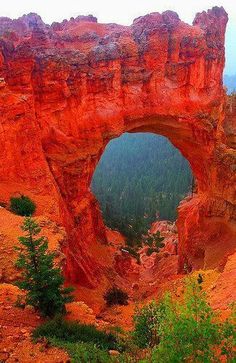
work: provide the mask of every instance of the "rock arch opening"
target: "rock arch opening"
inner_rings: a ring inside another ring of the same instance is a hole
[[[7,203],[12,193],[18,192],[31,196],[37,204],[37,213],[46,215],[65,227],[68,237],[64,250],[66,257],[66,275],[69,280],[96,287],[107,268],[103,266],[103,257],[106,253],[101,242],[105,241],[103,224],[98,205],[89,188],[94,170],[108,142],[126,132],[150,132],[166,136],[181,152],[188,161],[197,180],[198,192],[191,200],[181,206],[177,220],[179,235],[179,269],[181,270],[186,260],[193,268],[218,266],[223,263],[224,256],[235,249],[236,226],[235,185],[235,152],[232,140],[233,118],[227,118],[222,78],[224,63],[224,36],[228,17],[223,8],[216,7],[206,12],[197,14],[192,26],[181,21],[175,12],[154,13],[135,19],[131,26],[100,24],[92,17],[80,17],[48,26],[35,13],[15,20],[0,18],[0,47],[0,142],[3,147],[0,156],[0,184],[2,201]]]
[[[177,208],[180,201],[193,192],[193,178],[190,167],[188,162],[174,146],[169,141],[166,137],[149,133],[126,133],[121,136],[109,142],[95,170],[91,184],[91,190],[98,200],[101,208],[104,221],[107,226],[124,232],[130,226],[129,228],[141,229],[141,227],[148,229],[155,220],[162,220],[175,221],[177,217]]]

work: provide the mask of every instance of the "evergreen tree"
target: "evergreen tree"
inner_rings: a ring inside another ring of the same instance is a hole
[[[161,231],[157,231],[155,234],[151,234],[149,233],[147,237],[144,240],[144,245],[146,245],[149,247],[147,251],[147,255],[149,256],[154,252],[158,253],[160,248],[164,247],[165,244],[163,243],[164,237],[161,237],[160,232]]]
[[[64,279],[59,268],[54,267],[53,263],[55,255],[48,251],[48,242],[45,236],[38,236],[41,230],[38,224],[30,217],[26,217],[21,228],[26,234],[25,236],[19,237],[19,242],[23,245],[23,249],[19,247],[16,247],[19,253],[18,259],[16,265],[23,270],[22,275],[22,280],[17,283],[18,287],[27,291],[26,303],[35,307],[42,315],[52,317],[56,315],[56,314],[65,313],[65,303],[72,301],[71,293],[73,288],[63,288]]]
[[[191,182],[192,176],[190,168],[187,161],[183,157],[178,150],[175,149],[166,138],[152,134],[144,133],[140,134],[125,134],[118,138],[113,140],[107,145],[106,149],[94,174],[91,186],[93,192],[99,201],[105,222],[109,227],[117,229],[130,240],[130,230],[126,235],[124,228],[120,229],[123,222],[131,226],[132,234],[139,233],[139,227],[140,219],[144,221],[147,227],[146,230],[150,228],[151,223],[157,219],[165,219],[175,221],[177,214],[176,208],[181,200],[191,191]]]

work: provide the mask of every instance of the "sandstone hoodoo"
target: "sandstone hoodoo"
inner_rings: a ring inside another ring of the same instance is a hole
[[[98,204],[89,188],[94,170],[108,142],[126,132],[151,132],[165,136],[177,147],[189,162],[196,179],[198,188],[192,199],[184,201],[179,208],[177,221],[179,244],[179,272],[187,265],[189,269],[222,267],[226,262],[226,257],[235,250],[236,233],[235,156],[235,105],[226,108],[226,98],[222,83],[222,76],[224,65],[224,36],[228,17],[223,8],[215,7],[207,12],[197,14],[192,26],[182,22],[175,12],[154,13],[135,19],[131,26],[122,26],[114,24],[99,24],[93,16],[72,18],[68,21],[46,25],[37,14],[26,15],[16,20],[0,17],[0,198],[2,203],[8,203],[9,199],[16,194],[27,195],[36,203],[38,215],[42,214],[64,226],[69,239],[63,249],[67,260],[65,271],[68,280],[89,287],[95,287],[105,272],[103,267],[106,263],[106,235]]]

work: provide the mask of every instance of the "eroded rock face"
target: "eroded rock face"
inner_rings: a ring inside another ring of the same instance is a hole
[[[13,283],[21,278],[21,271],[16,266],[16,262],[19,254],[14,247],[22,247],[17,238],[25,234],[20,227],[23,225],[23,217],[12,214],[4,208],[0,208],[0,283]],[[55,254],[55,261],[57,266],[62,267],[65,263],[65,256],[61,252],[61,251],[66,243],[66,233],[63,227],[59,227],[56,223],[51,221],[45,217],[41,216],[36,218],[36,220],[42,230],[42,234],[49,240],[48,249]]]
[[[230,253],[235,246],[236,235],[235,224],[235,145],[229,139],[227,121],[225,114],[225,96],[222,85],[222,73],[224,65],[224,38],[227,16],[223,8],[215,8],[196,16],[193,26],[183,23],[175,12],[153,13],[136,19],[130,27],[111,24],[98,24],[95,17],[80,17],[47,26],[37,14],[30,14],[15,20],[0,17],[0,140],[1,144],[0,165],[0,199],[6,202],[13,193],[24,193],[33,198],[38,206],[37,213],[47,215],[64,225],[69,235],[68,245],[64,248],[67,258],[66,274],[68,279],[91,287],[96,285],[104,272],[99,253],[104,254],[106,241],[105,232],[98,205],[89,188],[93,173],[107,143],[125,132],[149,131],[166,136],[182,153],[189,161],[198,183],[198,192],[194,198],[180,207],[178,221],[180,269],[187,263],[192,268],[218,265],[224,253]]]

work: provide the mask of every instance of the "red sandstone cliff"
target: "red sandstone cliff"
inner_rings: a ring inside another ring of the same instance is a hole
[[[180,206],[177,224],[179,236],[179,269],[188,264],[191,268],[214,267],[222,264],[223,256],[233,252],[236,243],[235,168],[234,115],[235,107],[227,109],[230,116],[226,116],[225,96],[222,85],[222,74],[224,66],[224,38],[227,16],[223,8],[215,8],[197,15],[192,26],[182,23],[175,12],[153,13],[136,19],[130,27],[111,24],[98,24],[94,17],[80,17],[47,26],[37,14],[30,14],[15,20],[0,17],[0,141],[2,151],[0,155],[0,199],[6,203],[13,193],[25,193],[37,202],[37,213],[46,215],[65,226],[69,235],[68,244],[65,248],[67,259],[66,272],[68,279],[89,286],[95,286],[103,274],[106,263],[105,232],[98,205],[89,188],[94,170],[107,143],[124,132],[148,131],[167,136],[189,161],[198,183],[198,192],[193,198]]]

